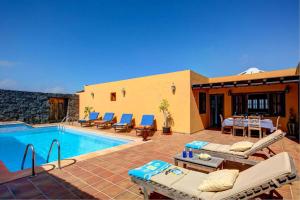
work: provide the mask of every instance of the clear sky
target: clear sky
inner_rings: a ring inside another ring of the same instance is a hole
[[[299,61],[299,0],[147,0],[55,0],[33,0],[0,0],[0,88],[37,91],[64,92],[74,92],[82,89],[83,85],[117,80],[187,69],[191,69],[203,75],[211,77],[236,74],[248,68],[253,66],[266,70],[273,70],[296,66]]]

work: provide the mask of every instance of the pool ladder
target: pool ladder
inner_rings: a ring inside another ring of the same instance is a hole
[[[66,131],[65,130],[65,127],[63,123],[65,120],[65,123],[68,119],[67,115],[66,117],[64,117],[60,123],[58,125],[58,130],[62,132]]]
[[[34,176],[36,175],[35,170],[35,150],[33,145],[32,144],[28,144],[26,147],[22,161],[21,170],[25,169],[24,168],[24,166],[26,158],[28,151],[29,148],[31,148],[32,152],[32,165],[31,170],[32,168],[32,175],[30,176]]]
[[[32,165],[31,167],[32,173],[31,177],[36,176],[35,167],[35,158],[36,158],[35,154],[35,150],[33,145],[32,144],[28,144],[26,147],[22,161],[21,170],[25,169],[24,168],[24,166],[27,155],[29,148],[31,148],[32,154]],[[60,144],[58,140],[56,139],[54,139],[51,144],[50,148],[48,152],[47,159],[47,164],[49,161],[50,155],[52,151],[53,146],[56,142],[58,150],[58,168],[61,169],[61,157]]]
[[[63,124],[59,124],[58,126],[58,130],[62,132],[65,132],[65,126]]]
[[[53,146],[56,142],[58,150],[58,168],[61,169],[61,158],[60,145],[59,141],[56,139],[54,139],[51,144],[50,148],[48,152],[47,160],[47,164],[49,161],[50,155],[52,151]]]

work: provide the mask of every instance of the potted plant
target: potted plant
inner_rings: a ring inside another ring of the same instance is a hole
[[[84,113],[84,119],[85,119],[89,116],[90,112],[92,112],[93,107],[91,107],[87,106],[86,108],[85,106]]]
[[[164,98],[161,102],[160,106],[159,107],[160,112],[162,112],[164,117],[163,129],[163,133],[169,133],[171,132],[170,123],[170,114],[168,108],[169,108],[169,104],[167,100],[165,99]]]

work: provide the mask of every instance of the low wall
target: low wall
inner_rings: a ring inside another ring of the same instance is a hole
[[[77,95],[73,94],[62,94],[50,93],[32,92],[20,91],[6,90],[0,89],[0,121],[23,121],[27,123],[45,123],[49,122],[49,117],[50,109],[49,98],[63,98],[68,99],[68,110],[69,116],[75,120],[79,119],[79,99]]]

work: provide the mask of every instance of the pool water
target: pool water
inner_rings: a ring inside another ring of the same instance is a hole
[[[46,163],[48,151],[53,140],[56,139],[59,141],[61,148],[61,159],[64,159],[84,154],[117,146],[131,142],[132,141],[123,139],[85,132],[67,128],[63,132],[59,130],[57,126],[50,127],[36,128],[20,127],[19,124],[16,131],[16,127],[9,125],[0,125],[0,159],[11,172],[21,170],[21,164],[25,149],[27,144],[33,144],[36,152],[36,166],[41,165]],[[57,160],[57,147],[54,145],[49,161],[50,162]],[[31,168],[31,150],[29,150],[26,160],[24,168]]]
[[[32,129],[32,127],[28,125],[21,123],[17,123],[19,124],[10,124],[0,125],[0,134],[3,133],[18,131],[26,130],[31,129]]]

